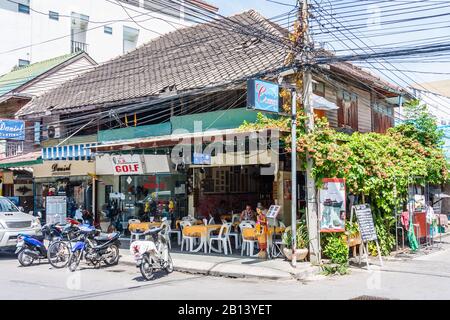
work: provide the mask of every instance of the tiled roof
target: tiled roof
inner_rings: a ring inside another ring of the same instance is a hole
[[[286,39],[287,31],[254,11],[250,10],[223,20],[201,24],[176,30],[153,40],[124,55],[109,61],[45,94],[32,100],[17,113],[18,116],[39,115],[50,109],[52,113],[59,113],[81,111],[98,107],[115,106],[147,100],[169,90],[178,93],[189,92],[196,89],[211,88],[278,71],[283,67],[289,46],[280,39]],[[375,77],[360,69],[349,64],[339,63],[337,68],[347,72],[351,71],[366,82],[374,83]],[[255,32],[263,37],[255,36]],[[377,83],[382,81],[377,77]]]
[[[274,37],[280,38],[285,35],[282,29],[278,28],[254,11],[249,11],[227,18],[239,24],[238,29],[234,23],[232,28],[228,27],[232,22],[212,22],[179,29],[153,40],[129,53],[107,62],[75,79],[70,81],[32,101],[19,111],[18,115],[44,112],[48,107],[54,112],[83,107],[98,106],[107,103],[120,104],[121,101],[131,101],[146,97],[157,95],[169,88],[180,92],[207,87],[215,87],[261,73],[281,68],[286,55],[285,47],[265,40],[260,41],[250,34],[256,29],[264,33],[268,32]]]
[[[27,66],[21,67],[4,75],[0,76],[0,96],[6,94],[19,88],[25,84],[33,80],[37,77],[49,71],[55,67],[67,61],[81,53],[82,52],[77,52],[79,53],[68,54],[57,57],[43,61],[34,63]]]

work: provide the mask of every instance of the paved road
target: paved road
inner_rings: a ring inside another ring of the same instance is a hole
[[[450,299],[450,247],[447,243],[442,250],[412,260],[388,262],[381,271],[374,270],[370,272],[353,268],[350,275],[338,277],[325,277],[305,284],[294,280],[282,281],[265,281],[219,278],[177,273],[169,275],[159,274],[156,280],[149,282],[143,281],[137,269],[127,265],[120,265],[109,268],[95,269],[82,265],[82,270],[72,273],[64,269],[53,269],[46,263],[25,268],[20,267],[14,256],[0,254],[0,299],[202,299],[278,299],[349,299],[364,295],[395,299]]]

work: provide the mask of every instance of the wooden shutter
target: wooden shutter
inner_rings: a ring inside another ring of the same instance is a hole
[[[348,121],[349,121],[348,125],[354,130],[357,131],[358,129],[358,103],[357,98],[354,99],[352,98],[349,110],[349,116]]]
[[[337,110],[338,126],[338,127],[342,127],[345,125],[344,120],[344,105],[342,96],[338,93],[336,101],[336,103],[339,109]]]

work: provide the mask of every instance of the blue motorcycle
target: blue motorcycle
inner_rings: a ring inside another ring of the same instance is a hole
[[[62,240],[67,238],[69,234],[74,233],[74,226],[70,224],[63,226],[56,224],[47,224],[42,227],[41,231],[42,235],[34,236],[26,234],[18,234],[15,254],[17,254],[18,260],[21,265],[25,267],[32,265],[37,260],[48,259],[51,265],[55,268],[62,268],[66,266],[69,260],[70,251],[69,242]],[[45,238],[51,242],[48,251],[44,243]]]
[[[116,232],[110,233],[100,233],[100,235],[96,236],[98,232],[93,226],[83,225],[79,227],[80,234],[78,240],[72,248],[72,253],[69,259],[68,267],[70,271],[74,272],[78,267],[80,261],[84,258],[88,264],[92,265],[97,268],[98,268],[103,261],[107,266],[111,266],[117,264],[119,260],[119,254],[120,240],[119,242],[120,233]]]

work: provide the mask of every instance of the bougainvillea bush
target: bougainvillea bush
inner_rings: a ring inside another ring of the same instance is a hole
[[[305,164],[307,151],[314,163],[313,176],[319,186],[323,178],[335,177],[345,178],[348,192],[357,195],[366,202],[370,203],[374,212],[377,229],[382,237],[380,241],[383,254],[388,254],[395,245],[393,222],[388,218],[393,216],[394,208],[402,205],[406,199],[409,184],[442,184],[448,179],[448,167],[443,151],[440,147],[440,140],[442,135],[439,131],[433,118],[428,115],[426,109],[415,100],[405,106],[407,111],[407,120],[402,124],[394,128],[389,129],[386,134],[374,133],[362,133],[356,132],[351,135],[337,132],[330,127],[326,118],[315,118],[315,129],[310,133],[306,133],[305,125],[299,125],[297,135],[297,150],[302,163]],[[274,120],[259,114],[256,123],[245,123],[240,127],[244,130],[271,128],[277,128],[290,132],[290,119],[286,117]],[[305,116],[299,104],[298,124],[304,124]],[[291,136],[287,134],[284,138],[285,145],[290,146]],[[281,96],[288,102],[289,94],[285,92]],[[285,151],[290,151],[289,146]],[[288,106],[284,105],[285,111]]]

